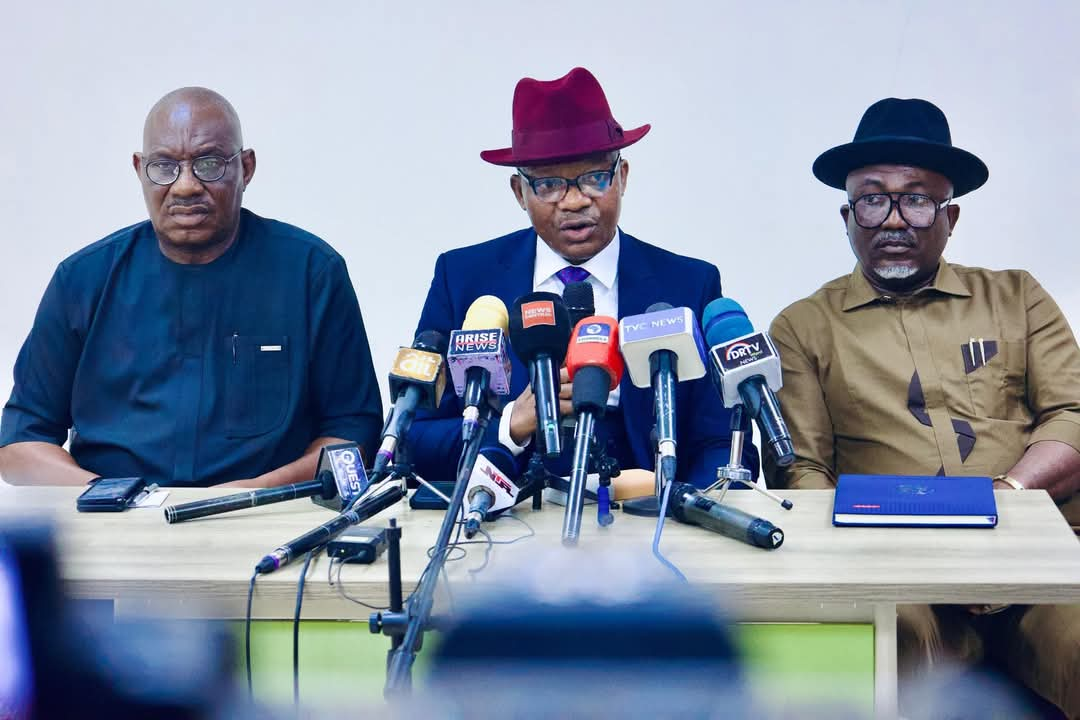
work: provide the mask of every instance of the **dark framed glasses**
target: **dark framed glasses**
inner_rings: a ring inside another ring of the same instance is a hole
[[[621,154],[616,156],[615,160],[610,170],[596,171],[585,173],[573,179],[569,179],[561,177],[531,177],[519,168],[518,172],[530,186],[535,196],[543,202],[555,203],[563,199],[571,186],[577,187],[582,194],[593,199],[602,197],[610,188],[613,182],[614,176],[621,160]]]
[[[207,155],[194,158],[190,162],[192,172],[196,178],[202,182],[216,182],[224,176],[229,163],[243,152],[242,148],[228,158],[215,155]],[[186,161],[179,161],[168,159],[160,159],[145,163],[144,168],[147,178],[155,184],[165,186],[171,185],[179,178],[181,167]]]
[[[926,229],[933,225],[939,212],[950,204],[951,197],[939,202],[927,195],[918,193],[873,193],[860,196],[853,201],[849,201],[849,206],[853,211],[856,223],[861,227],[867,229],[874,229],[882,225],[890,215],[894,206],[898,208],[901,218],[913,229]]]

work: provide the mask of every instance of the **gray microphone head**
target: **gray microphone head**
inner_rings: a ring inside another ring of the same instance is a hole
[[[660,312],[660,311],[672,309],[673,307],[670,303],[664,302],[658,302],[652,304],[646,309],[646,313]]]

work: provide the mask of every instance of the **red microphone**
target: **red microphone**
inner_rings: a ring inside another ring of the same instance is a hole
[[[622,376],[624,367],[618,340],[618,323],[614,318],[603,316],[590,316],[579,321],[572,332],[566,358],[568,373],[573,384],[572,403],[577,419],[572,469],[567,496],[562,533],[562,540],[565,545],[575,545],[580,532],[585,488],[591,447],[594,441],[595,421],[606,412],[608,393],[617,387]],[[601,497],[599,516],[601,524],[610,524],[612,517],[606,506],[606,493],[597,493]]]

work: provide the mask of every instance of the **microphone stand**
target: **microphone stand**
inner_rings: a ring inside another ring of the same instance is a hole
[[[654,463],[655,491],[654,495],[626,500],[622,504],[623,512],[634,516],[651,517],[658,517],[666,483],[673,481],[674,477],[664,478],[663,466],[658,441],[658,435],[654,424],[651,436],[654,452]]]
[[[755,490],[781,505],[785,509],[790,511],[793,507],[792,500],[781,498],[763,485],[751,480],[750,470],[741,465],[741,461],[748,421],[745,417],[744,406],[740,403],[733,408],[731,419],[731,440],[729,460],[728,464],[717,469],[717,481],[705,490],[706,494],[719,487],[720,493],[717,502],[722,502],[726,493],[734,483],[740,484]]]
[[[453,493],[437,537],[431,559],[404,611],[375,613],[370,616],[369,625],[372,632],[401,636],[400,644],[391,650],[388,663],[385,693],[388,697],[402,693],[411,687],[411,669],[422,642],[422,635],[429,623],[438,579],[444,568],[451,535],[462,511],[463,500],[469,477],[476,462],[483,436],[491,414],[490,403],[482,402],[476,422],[476,428],[463,448]]]

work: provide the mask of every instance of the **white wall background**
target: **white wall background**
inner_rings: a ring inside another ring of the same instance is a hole
[[[809,168],[818,152],[850,139],[863,109],[882,96],[926,97],[945,109],[957,144],[980,155],[992,170],[989,184],[960,203],[964,211],[946,256],[959,263],[1031,269],[1075,321],[1080,315],[1080,291],[1073,280],[1079,257],[1077,174],[1080,170],[1080,2],[1057,2],[654,2],[593,0],[577,3],[389,1],[261,2],[21,2],[2,0],[0,31],[0,201],[4,217],[0,235],[0,395],[8,396],[11,367],[55,264],[82,246],[146,216],[129,157],[141,144],[141,123],[152,102],[174,87],[195,84],[216,88],[234,103],[260,164],[244,203],[256,212],[303,226],[335,245],[349,265],[369,329],[377,371],[384,378],[397,347],[411,339],[438,252],[503,234],[527,223],[507,189],[507,171],[479,161],[479,150],[509,144],[512,87],[524,75],[550,80],[581,64],[597,74],[622,125],[654,124],[649,137],[624,153],[632,167],[621,226],[647,241],[718,264],[727,294],[743,303],[756,326],[765,327],[778,311],[854,265],[838,213],[843,195],[816,182]]]

